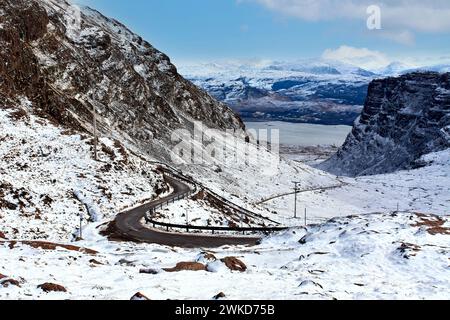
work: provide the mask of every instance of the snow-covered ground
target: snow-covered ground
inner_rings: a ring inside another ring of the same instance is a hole
[[[304,211],[306,207],[308,222],[318,222],[331,217],[342,216],[350,214],[361,214],[377,212],[386,212],[399,210],[420,212],[439,215],[450,215],[450,149],[440,152],[431,154],[422,158],[429,164],[425,167],[408,171],[402,171],[390,174],[354,178],[340,178],[342,187],[305,192],[297,194],[299,212],[302,220],[304,217]],[[292,225],[296,223],[293,218],[294,206],[294,195],[290,194],[265,202],[263,206],[279,213],[277,221]]]
[[[57,251],[37,249],[24,245],[16,244],[11,250],[8,244],[0,244],[0,256],[5,257],[0,266],[0,273],[19,282],[20,287],[12,285],[5,287],[0,286],[0,299],[129,299],[137,292],[141,292],[151,299],[210,299],[221,291],[229,299],[450,299],[450,249],[449,245],[450,223],[447,217],[441,219],[431,216],[424,216],[411,213],[400,213],[395,215],[385,214],[338,218],[321,225],[294,229],[265,240],[257,247],[225,247],[211,251],[217,259],[234,256],[247,264],[246,272],[229,271],[221,261],[210,262],[197,258],[202,250],[171,248],[154,245],[137,245],[125,243],[111,243],[97,235],[93,226],[87,232],[85,241],[77,243],[99,251],[96,256],[62,249]],[[170,268],[181,262],[193,262],[197,260],[206,264],[209,271],[186,271],[171,273],[162,271],[162,268]],[[47,282],[59,284],[68,290],[64,293],[45,293],[36,286]],[[138,273],[142,269],[159,272],[153,275]]]
[[[263,218],[255,217],[248,217],[240,213],[215,203],[207,198],[197,200],[195,196],[188,199],[186,199],[169,204],[168,206],[158,210],[152,215],[152,219],[160,222],[172,224],[196,226],[233,227],[242,227],[246,228],[253,227],[259,227],[278,226]],[[268,217],[271,213],[267,210],[264,215]],[[185,230],[179,230],[181,233]],[[212,231],[204,231],[209,233]]]
[[[79,215],[82,214],[85,225],[88,221],[109,220],[124,209],[155,197],[155,190],[166,187],[162,177],[153,171],[154,167],[127,152],[119,143],[106,138],[99,139],[99,161],[93,161],[92,139],[60,128],[43,119],[24,113],[23,117],[17,120],[16,109],[0,109],[0,229],[9,239],[33,239],[61,241],[71,241],[73,234],[77,231],[80,221]]]
[[[296,159],[291,155],[287,157],[264,151],[259,152],[257,165],[248,165],[236,162],[229,162],[225,165],[217,164],[222,172],[216,175],[211,169],[212,165],[192,165],[183,167],[184,170],[218,194],[242,206],[289,226],[303,225],[304,211],[306,207],[308,222],[318,222],[329,218],[351,214],[360,214],[378,212],[387,212],[397,210],[410,210],[441,215],[449,215],[450,201],[450,149],[424,157],[427,166],[418,169],[374,176],[355,178],[336,177],[302,163],[288,159]],[[294,219],[294,181],[299,182],[300,192],[297,196],[297,206],[301,221]],[[247,146],[243,145],[238,148],[257,148],[254,146]],[[264,174],[266,168],[273,168]]]
[[[275,153],[260,150],[258,165],[248,165],[242,162],[203,164],[184,166],[186,172],[219,194],[247,208],[294,228],[281,234],[266,238],[257,247],[222,247],[211,252],[219,259],[235,255],[249,267],[245,272],[230,272],[221,261],[207,264],[207,271],[172,273],[161,271],[183,261],[194,262],[202,250],[174,248],[156,245],[110,242],[97,232],[122,209],[155,197],[157,188],[163,193],[165,186],[160,175],[154,172],[154,166],[133,155],[113,140],[101,138],[98,162],[92,159],[92,139],[60,128],[47,121],[13,109],[0,109],[0,157],[1,185],[0,238],[7,238],[0,245],[0,299],[128,299],[138,291],[154,299],[209,299],[223,291],[228,299],[361,299],[378,298],[412,299],[450,299],[449,254],[449,182],[450,150],[432,154],[423,158],[428,165],[419,169],[392,174],[352,179],[335,177],[298,162],[279,158]],[[184,223],[188,209],[188,219],[197,224],[227,224],[221,212],[202,198],[178,202],[161,211],[171,223]],[[62,249],[41,249],[18,243],[13,245],[7,240],[36,240],[78,245],[98,251],[96,255]],[[292,181],[300,181],[302,190],[319,189],[298,194],[298,209],[300,217],[307,202],[309,227],[302,229],[303,219],[292,219],[294,195],[287,195],[259,204],[264,199],[292,192]],[[47,282],[61,284],[68,292],[45,293],[37,286]],[[80,212],[84,218],[83,240],[73,243],[73,234],[77,232]],[[141,274],[139,269],[153,269],[157,274]],[[239,146],[257,150],[256,146],[239,142]],[[420,215],[413,212],[441,215],[441,217]],[[275,160],[277,170],[263,170],[272,167]],[[17,280],[19,286],[12,284],[9,279]],[[402,213],[394,214],[398,205]],[[378,214],[359,215],[372,212],[382,212]]]

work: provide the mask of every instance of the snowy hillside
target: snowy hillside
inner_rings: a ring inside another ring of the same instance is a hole
[[[19,0],[0,3],[0,43],[2,47],[0,54],[0,77],[5,80],[0,83],[0,94],[15,101],[22,96],[28,98],[32,104],[34,113],[54,119],[61,124],[92,133],[92,113],[94,109],[98,115],[98,128],[101,133],[119,140],[124,144],[158,159],[170,160],[171,132],[177,129],[190,129],[193,120],[201,121],[208,127],[220,129],[233,129],[239,132],[244,128],[241,120],[228,108],[180,76],[169,58],[114,19],[110,19],[89,8],[80,8],[63,0]]]
[[[155,197],[167,188],[161,176],[153,171],[153,166],[131,154],[118,142],[105,138],[99,142],[99,161],[93,161],[92,139],[85,135],[61,128],[47,121],[29,114],[25,109],[0,109],[0,232],[9,239],[45,240],[69,242],[78,234],[80,214],[83,218],[83,225],[111,218],[124,209]]]
[[[336,218],[322,225],[290,230],[283,234],[266,239],[257,247],[224,247],[213,251],[206,255],[199,250],[172,248],[154,245],[137,245],[109,242],[90,237],[79,244],[99,252],[84,253],[55,248],[40,249],[38,243],[20,244],[0,243],[0,256],[7,257],[0,267],[0,299],[130,299],[135,293],[140,292],[151,299],[211,299],[222,291],[226,299],[240,300],[247,299],[402,299],[450,299],[449,248],[450,223],[448,219],[412,213],[376,214],[358,217]],[[237,257],[244,265],[242,272],[229,270],[221,260],[227,257]],[[171,268],[181,262],[185,262],[200,271],[167,272],[162,269]],[[66,292],[45,292],[37,286],[46,283],[61,285]]]

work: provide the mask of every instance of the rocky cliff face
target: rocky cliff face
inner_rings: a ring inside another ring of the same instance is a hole
[[[118,139],[157,158],[167,159],[171,133],[174,129],[191,127],[191,122],[197,120],[212,128],[242,130],[242,121],[226,106],[218,102],[179,75],[167,56],[155,49],[148,43],[115,20],[109,19],[89,8],[79,8],[63,0],[1,0],[0,5],[0,98],[3,105],[11,105],[25,101],[32,112],[54,119],[57,123],[92,133],[92,111],[94,106],[98,115],[98,126],[101,133]]]
[[[373,81],[370,85],[368,95],[363,112],[344,145],[336,155],[321,165],[321,169],[340,175],[358,176],[392,172],[399,169],[407,169],[420,165],[419,160],[425,154],[450,148],[450,73],[443,74],[429,72],[425,73],[412,73],[399,77]]]

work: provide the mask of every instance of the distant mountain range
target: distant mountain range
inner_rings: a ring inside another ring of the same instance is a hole
[[[450,65],[440,65],[416,68],[400,62],[395,62],[380,70],[367,70],[348,64],[335,61],[323,60],[305,60],[295,62],[274,62],[257,64],[217,63],[212,63],[189,66],[179,68],[180,73],[219,100],[228,104],[246,121],[265,121],[274,120],[294,122],[336,125],[352,125],[360,114],[366,98],[369,83],[374,79],[395,76],[416,71],[427,71],[446,72],[450,70]]]

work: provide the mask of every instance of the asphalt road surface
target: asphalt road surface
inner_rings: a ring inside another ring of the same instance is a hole
[[[189,186],[173,178],[166,175],[165,178],[167,182],[173,189],[173,193],[167,197],[153,201],[144,205],[126,212],[119,214],[113,222],[114,238],[141,243],[148,243],[172,246],[176,247],[199,248],[215,248],[227,245],[255,245],[260,238],[258,237],[237,237],[199,234],[177,233],[171,233],[148,227],[143,225],[142,221],[148,211],[157,207],[163,203],[177,198],[190,190]]]

